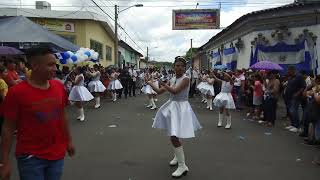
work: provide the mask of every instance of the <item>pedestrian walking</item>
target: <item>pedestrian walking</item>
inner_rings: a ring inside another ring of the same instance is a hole
[[[69,156],[74,156],[75,150],[72,141],[68,123],[65,114],[65,108],[68,103],[67,95],[62,83],[56,80],[51,80],[54,76],[56,69],[56,60],[50,48],[46,47],[35,47],[28,50],[26,54],[28,60],[31,65],[32,73],[30,79],[24,81],[10,88],[4,102],[4,115],[5,119],[3,127],[1,142],[1,176],[2,180],[10,180],[11,165],[9,156],[14,139],[12,134],[17,128],[18,132],[16,142],[16,156],[19,174],[21,180],[57,180],[61,179],[63,170],[65,153],[68,152]]]

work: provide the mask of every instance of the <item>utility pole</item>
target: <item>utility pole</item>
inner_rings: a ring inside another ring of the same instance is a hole
[[[193,39],[191,39],[191,49],[190,56],[191,60],[190,73],[190,77],[192,83],[193,73],[193,46],[192,42],[193,44]]]
[[[147,58],[146,56],[147,60],[148,62],[149,60],[149,50],[147,46]]]
[[[119,6],[115,5],[115,43],[114,50],[115,66],[116,64],[119,68],[120,66],[120,62],[118,60],[118,7]]]

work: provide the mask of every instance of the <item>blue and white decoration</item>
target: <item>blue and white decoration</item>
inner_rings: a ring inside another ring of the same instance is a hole
[[[87,61],[97,62],[98,61],[99,53],[98,53],[91,49],[87,48],[81,48],[75,53],[74,53],[70,51],[63,52],[61,53],[57,53],[55,54],[56,56],[59,60],[61,64],[74,64],[82,62]]]
[[[251,65],[259,61],[262,61],[267,60],[278,64],[284,69],[283,72],[287,71],[288,66],[293,65],[297,68],[298,71],[304,70],[308,72],[309,72],[313,69],[316,70],[317,68],[317,63],[313,61],[312,60],[310,52],[308,46],[307,41],[305,41],[300,43],[292,45],[287,44],[283,42],[278,43],[272,46],[257,45],[254,54],[252,51],[251,54],[250,65]]]
[[[237,61],[238,55],[236,51],[236,48],[235,47],[231,47],[231,48],[224,49],[223,54],[224,55],[223,58],[223,64],[226,65],[229,70],[235,70],[237,67]]]
[[[221,58],[219,50],[218,52],[212,52],[212,67],[213,69],[215,65],[219,64],[219,61],[221,65]]]

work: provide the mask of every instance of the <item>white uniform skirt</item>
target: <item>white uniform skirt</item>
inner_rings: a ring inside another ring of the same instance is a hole
[[[118,79],[111,81],[108,86],[108,90],[116,90],[124,88],[123,87],[121,83]]]
[[[92,92],[103,92],[107,89],[106,88],[102,83],[100,80],[95,80],[97,81],[91,81],[88,85],[89,91]]]
[[[215,94],[214,90],[213,85],[207,84],[209,83],[204,83],[204,85],[202,85],[201,90],[200,88],[201,93],[207,95],[214,96]]]
[[[195,137],[195,131],[202,128],[199,122],[188,101],[174,101],[170,100],[166,102],[166,103],[162,105],[157,113],[152,126],[154,128],[163,129],[167,131],[167,135],[170,136],[175,136],[179,138],[190,138]]]
[[[214,98],[213,103],[216,107],[225,107],[227,109],[235,109],[235,106],[233,98],[231,94],[232,93],[226,93],[222,92],[220,93]]]
[[[152,88],[151,86],[147,84],[148,85],[142,86],[144,87],[140,90],[145,94],[155,94],[153,95],[157,94]],[[157,81],[156,80],[153,84],[158,88],[159,88],[159,82]]]
[[[90,93],[86,87],[82,86],[73,86],[73,87],[69,95],[69,98],[67,98],[71,101],[89,101],[93,99],[94,98],[91,93]]]
[[[197,85],[197,89],[200,91],[205,84],[205,82],[201,82]]]

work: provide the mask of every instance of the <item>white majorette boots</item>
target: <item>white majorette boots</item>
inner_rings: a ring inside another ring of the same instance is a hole
[[[180,147],[176,148],[175,149],[175,155],[177,159],[178,165],[178,167],[174,173],[173,171],[172,177],[177,178],[182,177],[180,176],[186,175],[189,171],[189,170],[185,163],[185,158],[183,148],[181,145]]]
[[[77,120],[82,121],[86,120],[85,119],[84,113],[84,109],[83,108],[79,108],[78,110],[79,116],[78,115]]]
[[[227,123],[225,127],[225,129],[231,129],[231,124],[232,120],[231,119],[231,115],[227,116]]]
[[[96,102],[94,107],[97,109],[98,108],[100,108],[100,97],[98,96],[99,97],[95,97],[95,102]]]
[[[222,127],[223,115],[224,114],[219,113],[219,119],[217,127]]]

